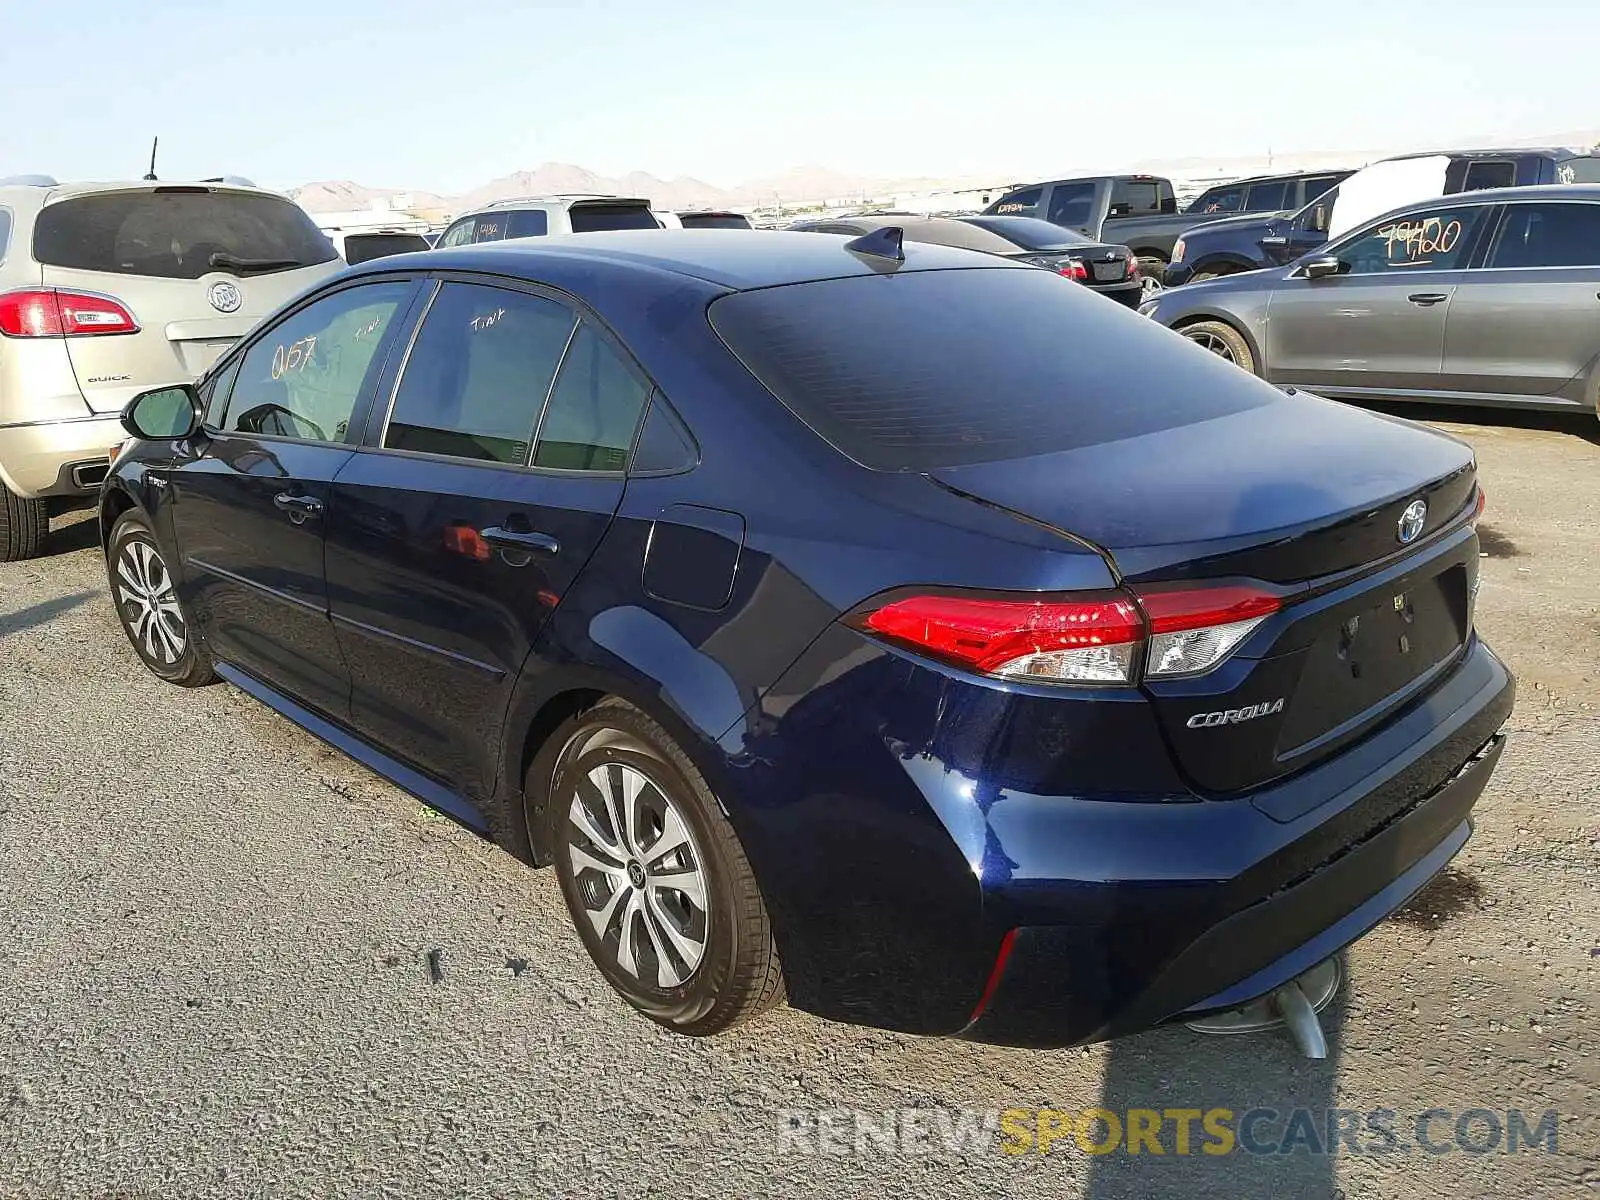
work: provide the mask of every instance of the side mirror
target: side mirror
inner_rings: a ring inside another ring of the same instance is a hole
[[[123,410],[120,421],[125,431],[134,438],[152,441],[171,441],[190,437],[200,429],[200,407],[197,393],[192,385],[180,384],[146,391],[134,397]]]
[[[1323,256],[1307,260],[1303,265],[1304,275],[1309,279],[1325,278],[1339,274],[1344,266],[1338,258],[1331,256]]]
[[[1319,204],[1313,211],[1311,226],[1313,231],[1326,234],[1329,228],[1330,218],[1330,212],[1327,205]]]

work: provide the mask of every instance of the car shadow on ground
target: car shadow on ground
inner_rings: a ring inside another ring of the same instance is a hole
[[[68,611],[101,594],[93,591],[82,591],[50,599],[9,614],[0,614],[0,639],[46,624]]]

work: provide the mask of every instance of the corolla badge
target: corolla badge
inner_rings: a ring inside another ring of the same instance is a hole
[[[1416,540],[1424,528],[1427,512],[1427,506],[1425,500],[1417,499],[1409,504],[1399,518],[1397,533],[1399,542],[1403,545],[1408,545]]]
[[[242,306],[242,295],[235,285],[226,281],[219,281],[212,284],[208,290],[207,297],[212,307],[221,313],[231,313],[236,311]]]

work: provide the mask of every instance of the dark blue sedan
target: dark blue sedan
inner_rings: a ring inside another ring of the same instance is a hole
[[[1271,386],[1051,272],[953,248],[784,233],[654,231],[553,238],[384,258],[343,273],[261,324],[197,383],[140,396],[100,504],[112,594],[132,644],[151,671],[179,685],[226,679],[532,864],[555,866],[578,933],[603,975],[636,1009],[684,1034],[718,1032],[782,999],[832,1019],[1011,1044],[1063,1046],[1230,1008],[1286,987],[1391,913],[1459,851],[1500,748],[1514,683],[1473,629],[1481,498],[1470,449],[1443,434]]]

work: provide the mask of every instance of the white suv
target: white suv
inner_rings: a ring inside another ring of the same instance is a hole
[[[135,394],[164,384],[193,381],[260,318],[344,265],[304,210],[279,194],[232,182],[175,183],[161,182],[60,184],[46,176],[0,180],[0,562],[32,557],[45,539],[52,507],[99,490],[113,448],[125,438],[117,417]]]
[[[524,197],[499,201],[455,218],[436,244],[442,248],[509,239],[557,234],[615,230],[660,228],[648,200],[596,195],[563,195],[543,197]]]

